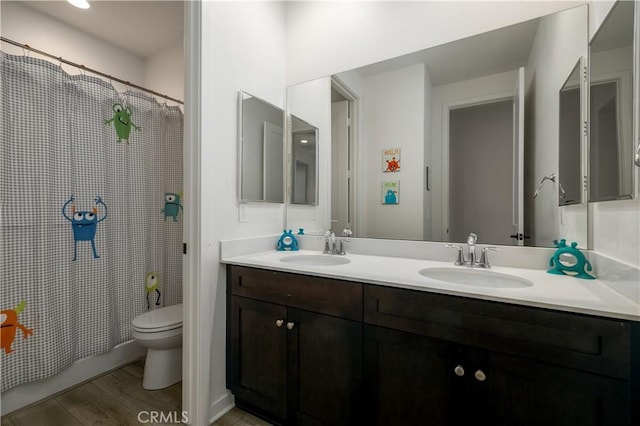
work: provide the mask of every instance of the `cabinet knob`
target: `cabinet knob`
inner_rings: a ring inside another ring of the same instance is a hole
[[[465,372],[463,367],[460,365],[459,365],[454,368],[454,372],[457,376],[461,377],[464,376]]]
[[[486,376],[484,372],[481,370],[477,370],[475,373],[475,377],[478,381],[482,382],[486,380]]]
[[[288,330],[292,330],[293,329],[295,325],[294,322],[288,322],[287,325],[286,324]]]
[[[283,326],[284,322],[285,321],[281,319],[277,319],[275,322],[276,327],[280,328],[281,327]]]

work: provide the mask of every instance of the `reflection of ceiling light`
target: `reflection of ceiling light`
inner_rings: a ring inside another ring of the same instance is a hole
[[[67,2],[78,8],[85,9],[91,8],[87,0],[67,0]]]
[[[308,142],[308,140],[304,139],[300,140],[300,143],[303,144],[307,144]]]

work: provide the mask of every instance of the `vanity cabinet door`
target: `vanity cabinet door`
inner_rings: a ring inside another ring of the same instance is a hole
[[[287,325],[293,324],[288,336],[289,360],[289,382],[290,423],[300,425],[354,425],[361,424],[362,378],[362,323],[326,315],[289,308]]]
[[[231,297],[228,328],[228,362],[227,385],[238,399],[247,403],[258,409],[282,419],[286,418],[287,406],[287,348],[286,307],[279,305],[238,297]]]
[[[542,425],[618,426],[630,425],[630,391],[629,382],[623,381],[552,365],[496,353],[487,353],[483,362],[475,368],[482,369],[485,381],[476,381],[475,385],[485,397],[487,420],[484,424],[495,426],[529,425],[533,426]]]
[[[381,425],[450,425],[465,424],[474,403],[473,388],[468,386],[468,373],[466,363],[468,356],[459,345],[450,344],[444,341],[374,326],[365,325],[365,365],[366,421],[362,424]]]

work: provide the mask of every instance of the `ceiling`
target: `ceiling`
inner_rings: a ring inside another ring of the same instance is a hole
[[[84,10],[75,7],[63,0],[47,1],[20,1],[23,5],[54,18],[80,30],[141,57],[146,58],[166,49],[182,45],[183,37],[183,1],[128,1],[88,0],[91,8]]]

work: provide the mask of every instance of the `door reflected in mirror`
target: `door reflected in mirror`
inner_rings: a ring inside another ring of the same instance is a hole
[[[240,92],[239,107],[239,119],[240,123],[239,136],[239,202],[261,202],[284,203],[284,111],[277,107],[263,100],[245,92]]]
[[[614,6],[590,44],[590,90],[589,113],[590,132],[589,167],[589,202],[631,198],[633,177],[633,125],[632,110],[634,6],[635,2],[619,1]]]
[[[296,204],[317,205],[318,171],[318,128],[308,123],[294,115],[291,115],[291,193],[290,204]]]

